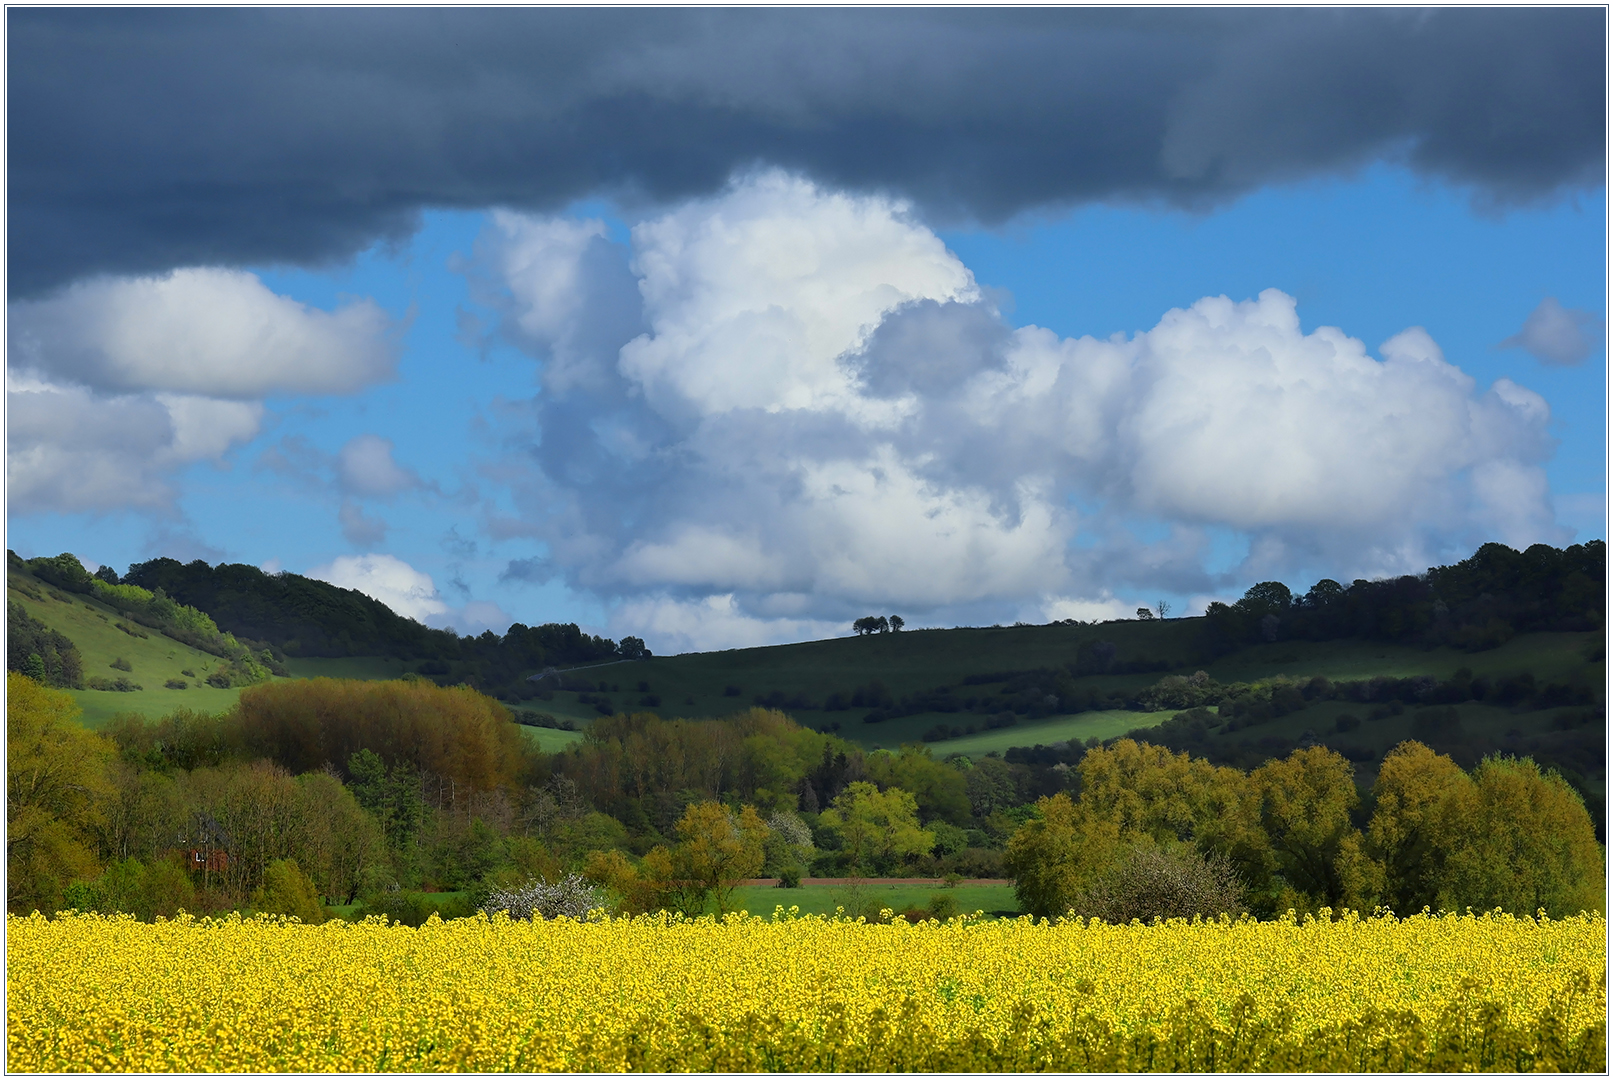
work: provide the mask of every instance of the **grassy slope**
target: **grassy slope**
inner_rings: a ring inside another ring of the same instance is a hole
[[[68,691],[83,709],[82,723],[91,728],[102,727],[118,712],[137,712],[155,718],[183,707],[214,714],[232,707],[239,695],[239,689],[219,690],[202,681],[222,660],[169,638],[153,630],[122,619],[115,611],[84,596],[53,590],[29,575],[12,568],[8,574],[8,599],[19,603],[34,617],[69,637],[80,650],[85,678],[125,676],[145,689],[133,692],[85,690]],[[20,580],[33,584],[46,599],[41,602],[13,587]],[[118,620],[149,636],[137,639],[115,628]],[[185,690],[166,689],[163,683],[170,678],[186,680],[190,687]],[[110,667],[112,660],[121,657],[129,661],[134,669],[127,673]],[[181,674],[184,668],[195,672],[195,678]]]
[[[545,753],[554,753],[574,745],[583,739],[583,733],[579,731],[568,731],[524,725],[520,725],[520,729],[523,735],[539,749]]]
[[[1157,623],[1126,621],[1091,627],[1052,626],[918,631],[669,657],[604,666],[576,676],[600,682],[615,709],[657,712],[664,716],[721,716],[749,706],[752,697],[776,690],[816,700],[878,678],[898,697],[919,689],[959,685],[964,675],[1059,665],[1072,660],[1082,640],[1115,641],[1120,661],[1143,658],[1179,661],[1178,673],[1191,673],[1201,623],[1193,618]],[[1482,654],[1356,641],[1272,643],[1247,647],[1202,666],[1221,682],[1248,681],[1280,675],[1324,675],[1335,680],[1426,674],[1445,679],[1462,666],[1493,680],[1530,670],[1538,681],[1603,685],[1605,663],[1583,661],[1581,650],[1595,634],[1529,634]],[[1109,738],[1165,720],[1172,714],[1107,711],[1046,718],[930,744],[937,756],[957,752],[973,755],[1071,739]],[[1385,750],[1409,736],[1413,713],[1368,722],[1368,708],[1330,701],[1253,728],[1215,738],[1256,741],[1269,736],[1297,740],[1309,732],[1328,741]],[[837,712],[790,710],[799,722],[820,728],[839,723],[839,734],[872,749],[915,741],[936,724],[981,726],[981,717],[969,713],[916,715],[873,725],[861,723],[865,709]],[[1501,735],[1510,730],[1531,731],[1550,726],[1556,710],[1521,714],[1498,706],[1470,703],[1458,707],[1468,732]],[[402,663],[373,657],[342,660],[300,660],[291,664],[295,674],[382,678],[402,673]],[[521,706],[585,726],[599,713],[574,692],[563,692]],[[1161,673],[1089,677],[1099,688],[1133,690],[1154,683]],[[578,741],[579,733],[523,727],[528,738],[550,751]],[[1338,715],[1356,714],[1364,723],[1346,737],[1334,731]],[[644,705],[640,682],[661,699],[659,706]]]
[[[777,690],[821,702],[828,693],[880,679],[897,697],[921,689],[958,684],[968,674],[1051,666],[1071,661],[1081,640],[1114,640],[1121,661],[1145,657],[1181,661],[1177,673],[1190,673],[1199,666],[1190,662],[1200,620],[1172,620],[1166,624],[1126,622],[1090,627],[1043,627],[917,631],[762,648],[655,658],[587,673],[600,679],[616,709],[657,711],[665,716],[720,716],[748,706],[755,695]],[[1530,634],[1483,654],[1356,641],[1275,643],[1248,647],[1202,666],[1221,682],[1247,681],[1279,675],[1323,675],[1336,680],[1427,674],[1444,680],[1462,666],[1493,679],[1531,670],[1539,682],[1567,681],[1601,686],[1605,664],[1584,662],[1580,650],[1596,634]],[[933,744],[937,752],[980,753],[1009,746],[1111,736],[1167,718],[1170,714],[1094,712],[1040,720]],[[868,725],[861,722],[865,709],[842,712],[791,710],[798,720],[815,728],[839,722],[839,734],[871,748],[915,741],[936,723],[961,726],[983,720],[971,714],[922,714]],[[527,707],[582,721],[595,715],[592,705],[578,704],[575,693],[557,692],[551,701],[530,701]],[[1089,677],[1089,682],[1104,689],[1137,690],[1160,679],[1161,673]],[[1299,735],[1321,719],[1322,708],[1288,717]],[[658,709],[641,705],[640,681],[662,699]],[[1260,734],[1284,732],[1283,720],[1261,727]],[[1484,706],[1473,706],[1475,717],[1487,716]],[[738,686],[739,695],[725,695],[727,686]]]

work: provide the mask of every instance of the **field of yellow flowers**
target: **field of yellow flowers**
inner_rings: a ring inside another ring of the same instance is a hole
[[[686,921],[661,916],[527,923],[481,917],[409,928],[375,921],[311,926],[264,918],[156,922],[85,915],[7,917],[7,1033],[9,1070],[225,1071],[1012,1070],[1598,1070],[1606,1064],[1606,923],[1600,915],[1540,921],[1500,915],[1113,925],[969,919],[882,925],[779,913]]]

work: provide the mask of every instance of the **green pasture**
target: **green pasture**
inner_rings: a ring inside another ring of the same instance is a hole
[[[555,753],[575,745],[583,739],[583,733],[579,731],[569,731],[531,726],[523,724],[518,726],[524,737],[541,751],[545,753]]]
[[[1247,646],[1202,667],[1220,682],[1249,682],[1280,675],[1311,677],[1319,674],[1335,681],[1366,679],[1379,675],[1400,678],[1426,674],[1444,680],[1465,666],[1476,676],[1496,679],[1530,670],[1539,682],[1578,681],[1600,684],[1605,662],[1587,663],[1582,649],[1600,636],[1594,633],[1535,633],[1517,636],[1500,647],[1473,654],[1449,647],[1429,648],[1352,640],[1318,642],[1294,641]]]
[[[119,712],[135,712],[154,719],[184,707],[209,714],[225,711],[236,703],[240,688],[221,690],[206,685],[205,678],[222,660],[132,621],[87,596],[61,592],[12,567],[7,574],[7,598],[22,605],[30,615],[70,638],[79,649],[85,678],[99,676],[113,679],[122,676],[143,687],[140,691],[67,690],[83,710],[82,722],[89,728],[103,727]],[[169,689],[163,684],[170,679],[182,679],[189,685],[186,690]],[[133,669],[126,672],[109,666],[118,657],[128,661]],[[44,598],[40,601],[16,586],[26,582]],[[137,638],[116,628],[117,621],[146,636]],[[188,668],[195,676],[182,674]]]
[[[1011,747],[1045,745],[1074,740],[1083,743],[1092,738],[1102,741],[1121,736],[1134,729],[1152,727],[1175,715],[1177,709],[1158,712],[1138,712],[1126,710],[1103,710],[1022,722],[1012,727],[993,730],[928,744],[937,758],[958,752],[974,758],[993,752],[1002,753]],[[966,714],[950,714],[956,717]]]

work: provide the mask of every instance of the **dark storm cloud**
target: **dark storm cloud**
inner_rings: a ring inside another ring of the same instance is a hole
[[[90,273],[154,271],[185,264],[315,263],[409,234],[422,207],[553,207],[590,192],[659,201],[714,190],[736,169],[763,162],[799,170],[833,186],[903,193],[932,215],[998,221],[1024,209],[1106,198],[1209,207],[1259,185],[1396,157],[1423,173],[1473,187],[1481,201],[1504,205],[1603,180],[1604,12],[1600,9],[979,11],[845,10],[12,10],[8,12],[10,290],[28,295]]]

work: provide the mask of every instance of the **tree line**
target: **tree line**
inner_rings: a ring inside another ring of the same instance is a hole
[[[1521,553],[1499,543],[1485,543],[1469,558],[1453,565],[1432,567],[1423,574],[1371,581],[1359,579],[1348,586],[1323,578],[1299,597],[1280,582],[1258,582],[1235,604],[1210,603],[1204,620],[1203,645],[1214,656],[1248,643],[1286,639],[1328,640],[1350,638],[1451,646],[1476,651],[1496,647],[1517,634],[1534,631],[1595,631],[1605,624],[1606,543],[1594,540],[1560,549],[1537,543]]]
[[[209,613],[220,626],[238,635],[266,642],[286,655],[311,657],[384,656],[421,661],[420,673],[444,685],[467,683],[511,701],[527,699],[538,691],[526,677],[547,667],[649,657],[651,653],[641,638],[626,637],[619,641],[583,633],[575,624],[511,625],[503,636],[487,631],[474,637],[426,627],[362,593],[292,573],[268,574],[255,566],[158,559],[132,565],[122,581],[154,591],[160,588],[169,596]]]
[[[1038,801],[1036,817],[1014,835],[1005,858],[1024,908],[1037,915],[1099,914],[1112,905],[1120,880],[1137,877],[1137,856],[1151,852],[1174,859],[1177,879],[1196,877],[1206,895],[1228,896],[1214,887],[1232,880],[1237,903],[1260,917],[1343,908],[1370,912],[1381,906],[1405,916],[1423,910],[1501,909],[1528,916],[1542,910],[1553,917],[1605,909],[1604,854],[1582,800],[1559,776],[1527,759],[1490,757],[1470,772],[1413,740],[1389,753],[1364,805],[1347,759],[1323,746],[1300,749],[1246,772],[1126,738],[1081,756],[1079,794],[1058,793]]]
[[[1073,760],[936,759],[922,745],[871,753],[756,707],[718,721],[663,720],[650,714],[602,718],[579,745],[555,755],[535,751],[496,701],[469,688],[442,688],[422,679],[376,682],[313,680],[248,688],[235,709],[216,717],[181,711],[157,721],[123,715],[103,733],[81,728],[71,698],[21,674],[8,675],[8,908],[115,907],[144,916],[245,907],[319,918],[332,906],[419,922],[432,910],[463,915],[496,893],[581,873],[619,910],[708,910],[748,876],[1016,876],[1026,909],[1046,915],[1084,907],[1112,912],[1127,880],[1220,864],[1240,903],[1261,916],[1328,907],[1502,906],[1522,913],[1600,906],[1601,854],[1582,801],[1559,777],[1527,760],[1489,757],[1470,772],[1415,742],[1393,752],[1363,803],[1348,760],[1324,747],[1303,748],[1248,772],[1129,740],[1066,751]]]

